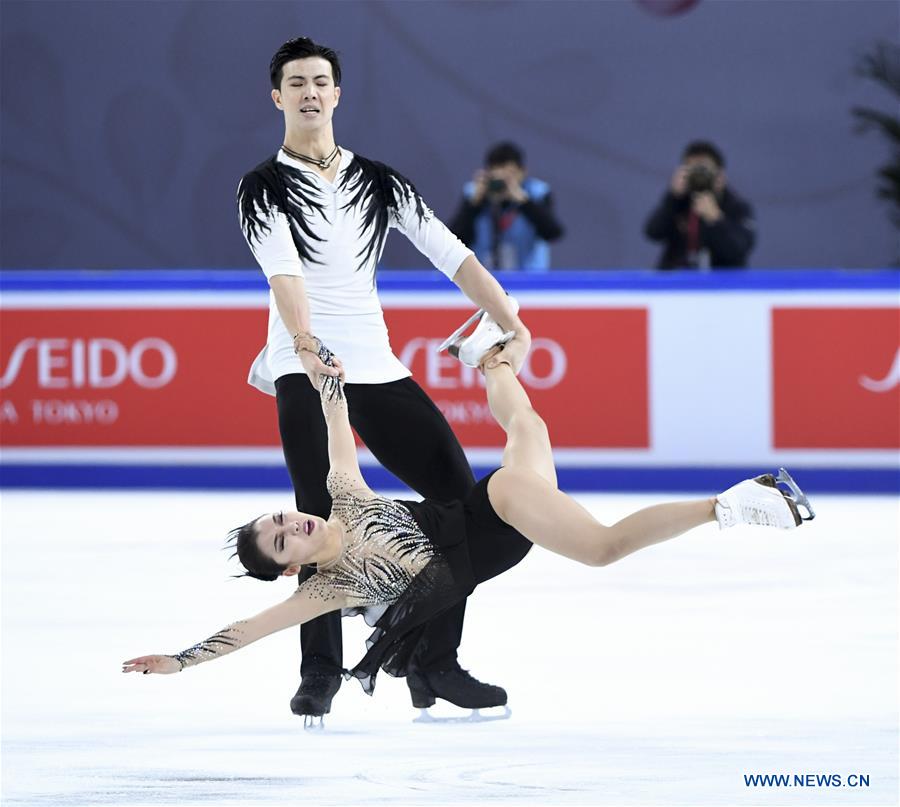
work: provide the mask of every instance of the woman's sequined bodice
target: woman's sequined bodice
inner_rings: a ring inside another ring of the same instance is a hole
[[[412,580],[435,555],[434,549],[408,510],[397,502],[374,494],[367,490],[350,490],[338,474],[331,473],[328,478],[328,486],[332,496],[332,515],[337,517],[344,526],[345,532],[342,555],[334,562],[318,568],[317,572],[308,582],[315,588],[323,587],[346,598],[348,606],[366,606],[395,603]]]

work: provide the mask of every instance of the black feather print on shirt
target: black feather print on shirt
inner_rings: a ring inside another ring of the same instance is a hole
[[[313,230],[309,222],[318,214],[327,223],[326,206],[323,195],[314,178],[304,171],[285,164],[272,157],[244,177],[238,189],[241,222],[247,240],[252,244],[259,241],[271,229],[269,222],[274,211],[282,212],[289,222],[293,240],[301,260],[321,264],[313,242],[324,242]],[[419,223],[429,220],[434,216],[410,181],[385,164],[355,155],[339,182],[339,190],[350,197],[341,210],[355,209],[362,214],[358,235],[362,246],[356,256],[360,259],[357,271],[371,265],[373,285],[375,281],[374,267],[383,249],[391,220],[398,224],[402,219],[401,208],[412,204]]]
[[[419,223],[429,220],[433,215],[411,182],[387,165],[355,155],[354,159],[344,173],[339,187],[351,197],[342,209],[356,208],[363,212],[359,235],[363,245],[357,255],[361,260],[358,270],[372,262],[374,284],[374,265],[381,253],[386,239],[391,215],[396,223],[401,220],[400,208],[407,204],[414,204]]]
[[[316,257],[318,251],[311,242],[320,242],[324,240],[313,232],[308,220],[317,215],[328,221],[321,192],[313,179],[300,170],[279,162],[273,157],[243,177],[238,189],[238,198],[242,228],[247,239],[251,244],[259,242],[264,234],[271,230],[269,222],[274,212],[281,212],[289,222],[293,242],[302,261],[312,263],[322,263]]]

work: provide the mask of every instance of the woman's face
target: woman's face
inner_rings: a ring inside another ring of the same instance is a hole
[[[281,511],[262,516],[256,521],[257,533],[256,539],[258,547],[263,554],[280,564],[288,565],[285,574],[296,574],[300,565],[311,562],[326,543],[328,528],[325,519],[305,513],[290,511]]]

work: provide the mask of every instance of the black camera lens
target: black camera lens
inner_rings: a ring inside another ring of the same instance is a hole
[[[688,172],[686,180],[687,184],[687,188],[690,193],[701,193],[713,190],[716,177],[716,172],[707,166],[702,164],[691,167]]]
[[[493,178],[488,181],[487,190],[489,194],[501,194],[507,191],[507,186],[506,181],[500,178]]]

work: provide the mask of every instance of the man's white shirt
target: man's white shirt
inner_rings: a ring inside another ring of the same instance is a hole
[[[343,362],[347,383],[386,383],[412,374],[393,353],[374,279],[388,229],[399,229],[434,266],[451,280],[471,252],[428,208],[407,182],[388,168],[379,186],[364,169],[375,165],[342,148],[338,171],[332,183],[280,150],[269,172],[261,166],[269,181],[261,183],[258,169],[244,177],[239,188],[242,229],[254,256],[268,279],[280,274],[303,278],[309,305],[312,331]],[[269,394],[275,394],[274,381],[285,374],[306,372],[293,350],[292,336],[283,324],[271,289],[267,343],[251,366],[248,383]],[[385,184],[390,185],[396,205],[390,210],[381,210]]]

